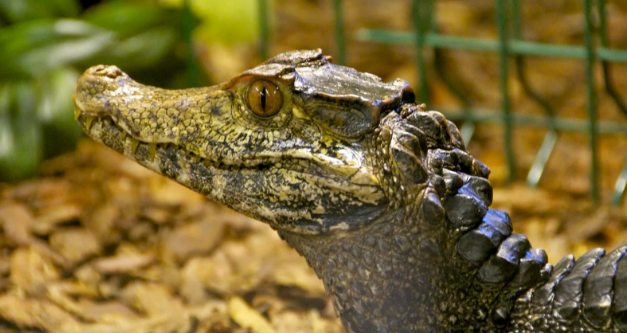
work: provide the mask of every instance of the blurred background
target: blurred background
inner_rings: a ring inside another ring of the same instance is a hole
[[[183,318],[200,318],[216,332],[236,330],[240,327],[238,311],[253,306],[246,318],[260,313],[278,332],[340,332],[320,284],[304,262],[259,223],[243,222],[243,218],[149,172],[85,139],[73,118],[72,92],[82,70],[97,64],[115,64],[139,82],[166,88],[181,88],[215,84],[224,81],[278,53],[295,49],[321,48],[337,62],[380,76],[387,81],[400,77],[411,82],[420,102],[444,113],[459,125],[470,152],[492,168],[491,182],[495,185],[494,206],[512,213],[518,231],[527,233],[535,247],[546,247],[553,261],[569,252],[580,254],[594,246],[614,246],[627,242],[627,206],[623,197],[627,176],[627,3],[619,0],[544,0],[540,1],[496,0],[152,0],[0,0],[0,222],[5,223],[0,243],[7,259],[0,259],[0,322],[20,331],[29,326],[45,331],[63,321],[67,331],[84,331],[83,323],[100,324],[103,313],[118,318],[148,319],[164,311],[149,304],[162,302],[187,314],[168,324],[180,328],[192,325]],[[41,324],[6,309],[31,310],[47,301],[54,305],[57,321]],[[35,292],[52,281],[68,283],[53,297]],[[16,262],[37,256],[35,266],[20,269]],[[30,298],[13,299],[15,289],[31,291]],[[76,280],[95,289],[77,292]],[[225,322],[210,315],[212,311],[224,314]]]
[[[0,180],[14,181],[35,175],[42,160],[73,149],[81,135],[71,116],[71,95],[74,83],[81,70],[95,64],[116,64],[140,82],[172,89],[219,83],[275,54],[288,50],[320,47],[337,62],[390,79],[399,77],[411,81],[421,100],[459,123],[472,152],[494,169],[491,180],[497,184],[526,180],[529,185],[563,190],[618,204],[627,178],[626,124],[625,89],[627,82],[627,34],[626,5],[618,1],[549,1],[523,5],[516,1],[391,1],[382,6],[378,1],[284,1],[259,0],[215,1],[169,0],[152,1],[0,0]]]

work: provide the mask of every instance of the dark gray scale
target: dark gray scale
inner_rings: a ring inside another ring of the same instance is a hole
[[[425,194],[421,207],[423,219],[427,221],[432,225],[439,225],[443,221],[445,216],[445,212],[444,208],[441,203],[437,194],[432,191],[434,190],[428,190]]]
[[[502,242],[497,251],[496,255],[492,256],[487,262],[483,264],[479,271],[478,277],[483,281],[490,283],[501,283],[510,279],[518,271],[520,260],[530,248],[530,244],[525,235],[521,234],[512,234]]]
[[[473,176],[468,175],[464,173],[460,173],[465,187],[471,188],[482,200],[486,206],[490,206],[492,204],[493,196],[493,191],[492,187],[490,183],[487,179],[479,177]]]
[[[442,149],[434,149],[434,152],[438,158],[442,160],[444,169],[445,168],[458,171],[467,171],[472,162],[472,157],[457,149],[450,150]]]
[[[450,150],[436,149],[438,158],[441,158],[444,163],[444,167],[471,175],[487,179],[491,171],[487,166],[467,153],[466,151],[455,148]]]
[[[444,160],[440,153],[436,150],[434,149],[430,149],[427,151],[427,155],[425,160],[429,170],[438,175],[441,175],[443,171]]]
[[[501,234],[505,236],[509,236],[513,231],[513,229],[509,215],[503,211],[493,209],[489,209],[484,217],[483,222],[488,225],[495,229]]]
[[[425,135],[420,129],[406,122],[399,123],[399,131],[408,132],[413,138],[409,138],[409,141],[400,140],[401,143],[407,148],[411,150],[422,160],[424,157],[428,149],[426,144]]]
[[[403,176],[406,185],[410,186],[424,183],[428,180],[429,176],[427,171],[416,154],[422,155],[419,139],[411,133],[400,130],[395,130],[391,145],[390,151],[397,167]]]
[[[555,297],[553,302],[554,306],[553,314],[558,320],[570,322],[577,318],[579,311],[579,304],[581,300],[583,284],[585,279],[593,268],[604,254],[604,249],[598,248],[588,252],[576,260],[575,264],[572,270],[555,288]]]
[[[425,134],[426,138],[427,147],[431,149],[432,148],[436,148],[445,142],[442,137],[446,129],[441,127],[437,120],[433,118],[429,112],[415,112],[407,118],[407,121],[421,130]]]
[[[569,274],[572,270],[574,266],[574,255],[568,255],[561,259],[556,265],[548,281],[533,292],[533,295],[531,299],[531,303],[539,306],[548,305],[553,299],[553,294],[555,286],[561,282],[565,276]]]
[[[486,204],[478,194],[473,191],[471,187],[462,186],[455,195],[446,199],[444,206],[448,218],[455,228],[462,227],[471,228],[476,226],[482,219],[488,209]]]
[[[451,142],[450,134],[450,130],[448,127],[449,122],[448,121],[444,116],[443,114],[437,111],[427,111],[427,112],[436,122],[439,126],[440,130],[438,134],[439,134],[439,138],[440,142],[446,144],[450,142]]]
[[[604,328],[609,324],[610,320],[612,301],[612,290],[617,269],[618,264],[627,252],[627,246],[623,246],[615,250],[601,259],[593,269],[585,280],[583,296],[583,315],[590,325],[598,329]]]
[[[406,148],[413,153],[419,155],[423,154],[422,149],[423,148],[420,141],[420,138],[413,133],[408,132],[397,128],[394,132],[394,139],[401,145]],[[409,130],[412,126],[408,125],[407,127]],[[420,131],[417,128],[416,131]],[[423,150],[426,151],[426,149]]]
[[[527,251],[524,257],[520,259],[518,274],[513,278],[512,285],[515,287],[523,287],[530,286],[540,280],[542,276],[542,272],[548,260],[548,257],[546,253],[543,249],[533,248]]]
[[[618,265],[614,281],[613,302],[613,319],[615,326],[619,331],[624,333],[627,332],[627,260],[624,259],[620,261]]]
[[[491,172],[491,171],[488,166],[483,163],[477,159],[473,159],[470,174],[481,177],[486,178],[488,178]]]
[[[461,171],[465,173],[472,174],[471,171],[473,163],[475,159],[465,151],[458,149],[454,149],[450,151],[456,158],[459,162],[458,163],[459,166]]]
[[[460,132],[456,125],[451,121],[447,121],[450,135],[451,139],[450,143],[455,147],[462,150],[465,150],[465,146]]]
[[[487,212],[492,200],[492,190],[488,181],[484,179],[460,173],[463,183],[463,187],[459,188],[456,194],[446,199],[444,206],[449,219],[455,227],[459,227],[472,228],[479,224],[482,218]],[[449,155],[448,159],[452,159],[454,155]]]
[[[429,151],[431,154],[430,158],[439,160],[442,165],[442,167],[448,169],[453,170],[457,170],[462,166],[460,163],[460,155],[454,151],[450,150],[438,149],[432,149],[433,152]]]
[[[496,233],[493,228],[483,228],[483,232],[477,229],[474,229],[461,236],[457,244],[457,251],[460,256],[468,261],[476,263],[480,263],[484,261],[497,250],[492,241],[492,239]]]
[[[400,145],[394,145],[390,149],[396,165],[406,181],[407,185],[423,184],[428,180],[429,176],[427,170],[422,165],[419,160],[414,154],[413,152]]]
[[[447,193],[447,196],[454,195],[458,190],[460,188],[464,185],[462,178],[457,172],[446,169],[443,169],[443,173],[442,173]]]
[[[481,263],[488,259],[488,257],[496,252],[496,250],[503,240],[510,235],[512,231],[509,216],[503,212],[491,209],[490,208],[477,228],[470,231],[460,237],[457,244],[457,250],[461,257],[471,262],[477,263]]]

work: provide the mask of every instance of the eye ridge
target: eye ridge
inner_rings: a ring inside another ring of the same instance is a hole
[[[283,105],[283,96],[281,91],[276,84],[268,80],[261,79],[252,82],[248,89],[247,98],[248,105],[253,114],[259,117],[266,118],[277,114],[281,109]]]

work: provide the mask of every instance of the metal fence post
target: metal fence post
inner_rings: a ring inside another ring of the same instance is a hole
[[[595,52],[593,40],[593,36],[592,9],[591,0],[584,0],[584,23],[585,29],[584,36],[584,40],[586,52],[585,61],[585,75],[588,99],[588,111],[589,133],[590,139],[589,143],[591,151],[591,172],[590,176],[591,188],[591,196],[594,203],[597,204],[600,202],[600,194],[598,176],[599,170],[597,132],[597,109],[596,94],[594,80],[594,64]]]
[[[265,61],[269,56],[269,20],[268,5],[267,0],[258,0],[258,12],[260,41],[259,42],[259,53],[261,58]]]
[[[343,0],[333,0],[334,16],[334,25],[335,44],[337,56],[336,62],[341,65],[345,65],[347,60],[346,53],[346,47],[345,28],[343,14]]]
[[[508,168],[508,175],[507,182],[512,183],[515,178],[515,158],[513,150],[513,122],[509,92],[509,41],[507,21],[508,13],[506,0],[496,0],[496,19],[499,37],[499,58],[501,94],[502,98],[501,105],[503,114],[504,136],[504,144],[505,152]]]

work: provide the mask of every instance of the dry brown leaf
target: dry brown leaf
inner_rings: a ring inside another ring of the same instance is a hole
[[[224,229],[224,225],[221,221],[214,219],[209,216],[205,216],[202,220],[196,222],[192,222],[178,227],[165,235],[163,242],[161,246],[163,252],[162,256],[166,258],[172,257],[178,261],[183,261],[195,254],[205,254],[217,246],[223,237]]]
[[[34,291],[40,290],[48,283],[57,280],[60,276],[59,272],[52,262],[31,247],[16,249],[11,255],[10,282],[21,290]]]
[[[84,259],[89,256],[95,255],[101,253],[101,247],[98,241],[91,232],[83,228],[71,228],[57,231],[52,234],[49,241],[52,248],[58,253],[70,262],[75,263]]]
[[[242,327],[250,329],[253,333],[274,333],[276,332],[267,320],[256,311],[249,306],[244,300],[238,297],[232,297],[228,303],[228,313],[232,320]]]
[[[50,332],[68,333],[77,332],[81,332],[79,323],[72,316],[55,305],[45,300],[27,299],[14,295],[9,294],[0,296],[0,317],[14,324],[19,328],[36,328]]]
[[[25,206],[10,201],[0,206],[0,223],[10,244],[19,245],[24,245],[29,244],[31,237],[30,228],[33,223],[33,215],[27,210]]]
[[[48,235],[53,229],[54,231],[56,225],[73,221],[78,220],[82,213],[82,207],[75,203],[63,203],[65,204],[47,207],[45,210],[41,210],[33,223],[33,230],[36,234],[43,235]]]
[[[177,313],[181,313],[183,310],[180,300],[174,298],[171,291],[163,285],[154,283],[150,283],[134,282],[127,286],[122,293],[122,296],[126,303],[142,312],[150,316],[173,315]]]
[[[151,264],[155,261],[155,256],[152,254],[121,254],[113,257],[105,257],[95,260],[93,264],[96,270],[104,274],[119,272],[126,272],[139,269]]]

